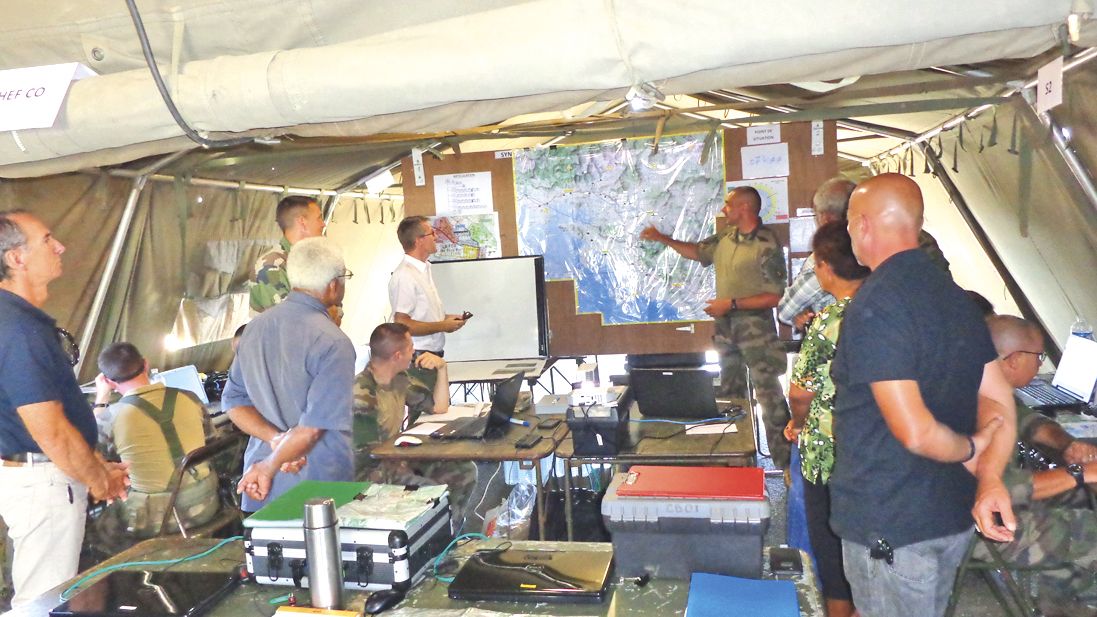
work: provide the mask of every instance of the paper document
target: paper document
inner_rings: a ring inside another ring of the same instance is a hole
[[[402,435],[430,435],[445,426],[447,422],[427,422],[417,424],[411,427],[402,433]]]
[[[451,405],[446,413],[442,414],[421,415],[418,421],[434,423],[440,422],[445,423],[463,417],[471,417],[480,415],[489,408],[490,403],[484,402]]]
[[[448,493],[447,485],[423,485],[414,491],[408,491],[403,485],[393,485],[373,484],[365,491],[365,498],[352,500],[338,507],[336,511],[341,526],[346,527],[367,529],[406,529],[414,525],[419,519],[430,516],[434,503]]]
[[[699,423],[686,426],[686,435],[705,435],[731,433],[738,433],[737,425],[730,423]]]

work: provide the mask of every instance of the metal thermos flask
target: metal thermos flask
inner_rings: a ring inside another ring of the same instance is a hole
[[[343,579],[338,520],[335,514],[335,506],[332,498],[318,497],[307,500],[304,506],[303,524],[308,572],[308,583],[312,607],[326,609],[341,609],[343,605]]]

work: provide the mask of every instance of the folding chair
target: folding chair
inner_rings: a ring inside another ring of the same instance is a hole
[[[183,538],[210,536],[228,525],[241,522],[243,518],[238,503],[234,500],[235,490],[232,480],[233,473],[227,470],[237,470],[242,451],[248,440],[248,436],[242,432],[234,431],[189,452],[181,459],[174,472],[168,486],[170,495],[158,535],[165,536],[177,529]],[[217,469],[218,465],[211,463],[211,472],[217,475],[219,480],[218,497],[221,503],[220,509],[210,521],[188,529],[184,523],[176,506],[183,480],[189,469],[214,459],[222,468],[222,472]]]
[[[1002,555],[996,542],[988,540],[979,533],[975,533],[959,566],[944,617],[953,617],[960,595],[964,578],[968,571],[977,571],[981,573],[1005,613],[1010,616],[1031,617],[1041,615],[1036,598],[1024,589],[1026,581],[1017,579],[1020,574],[1066,569],[1074,570],[1073,564],[1064,562],[1054,562],[1031,566],[1025,566],[1009,563]],[[989,555],[989,559],[983,560],[974,557],[974,553],[980,542]]]

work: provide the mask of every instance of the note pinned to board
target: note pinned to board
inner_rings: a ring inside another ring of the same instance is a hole
[[[746,179],[784,177],[789,175],[789,156],[787,142],[752,146],[741,147],[742,177]]]

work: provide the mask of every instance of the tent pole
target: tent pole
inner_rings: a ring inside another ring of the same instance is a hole
[[[947,193],[982,249],[1002,279],[1006,287],[1021,313],[1028,320],[1039,325],[1043,335],[1045,347],[1052,361],[1058,365],[1061,354],[1057,341],[1050,334],[1017,282],[1004,263],[989,238],[985,230],[975,217],[963,196],[948,174],[948,169],[937,156],[928,142],[922,142],[917,145],[932,167],[933,173]]]
[[[150,174],[178,159],[189,151],[189,149],[169,154],[140,171],[135,178],[115,234],[107,261],[80,339],[79,348],[82,352],[79,361],[73,371],[78,375],[88,357],[87,353],[112,280],[114,276],[126,239],[130,230],[140,195]]]
[[[1052,119],[1048,113],[1036,114],[1044,126],[1050,130],[1054,146],[1063,158],[1075,179],[1089,201],[1091,206],[1097,209],[1097,188],[1092,177],[1082,162],[1081,162],[1065,137],[1061,126]]]

